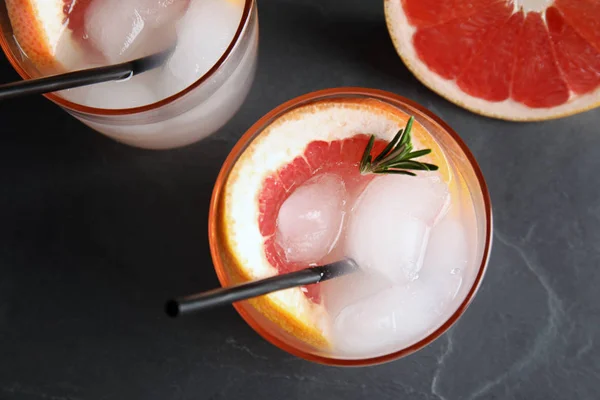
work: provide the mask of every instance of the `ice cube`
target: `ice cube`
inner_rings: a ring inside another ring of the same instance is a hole
[[[182,16],[189,0],[105,0],[92,2],[85,14],[85,36],[95,49],[101,52],[109,63],[117,63],[144,56],[163,50],[175,42],[175,36],[174,23]]]
[[[329,316],[334,320],[344,308],[349,305],[376,294],[392,287],[392,283],[382,275],[374,271],[357,271],[357,272],[321,283],[321,294]]]
[[[183,16],[191,0],[136,0],[140,5],[140,9],[143,13],[145,19],[150,26],[155,28],[164,27],[173,24]]]
[[[423,176],[413,177],[397,175],[390,175],[375,178],[360,196],[349,217],[346,246],[346,253],[356,261],[361,268],[378,271],[396,283],[405,283],[417,278],[422,266],[431,228],[447,207],[449,197],[447,185],[436,176]]]
[[[226,50],[233,38],[240,22],[244,6],[235,2],[220,0],[191,0],[186,13],[178,22],[176,26],[177,36],[177,45],[166,65],[165,80],[170,82],[171,89],[173,93],[183,89],[202,76],[216,63]]]
[[[278,214],[277,223],[276,241],[284,250],[287,260],[291,262],[313,263],[320,260],[330,252],[339,237],[345,213],[346,195],[345,185],[340,177],[332,174],[323,174],[312,178],[295,190],[282,205]]]
[[[464,277],[467,272],[469,257],[469,249],[465,230],[457,216],[448,215],[443,219],[432,229],[426,254],[420,276],[423,281],[435,288],[436,296],[440,309],[448,308],[448,304],[456,297],[461,287]]]
[[[334,318],[332,331],[338,351],[350,357],[377,356],[401,349],[410,345],[436,328],[436,324],[440,321],[439,316],[436,311],[433,290],[417,280],[404,285],[397,285],[349,304]]]
[[[149,71],[126,80],[120,81],[100,83],[66,90],[59,92],[61,96],[68,100],[91,107],[110,109],[115,109],[130,108],[143,106],[160,100],[152,89],[152,79],[156,77],[157,71]]]

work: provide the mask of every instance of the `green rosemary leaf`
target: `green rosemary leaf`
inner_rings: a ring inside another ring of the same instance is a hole
[[[366,171],[367,168],[370,163],[370,159],[369,161],[371,151],[373,147],[375,140],[375,135],[371,135],[371,136],[364,152],[360,163],[360,171],[362,172]]]
[[[414,120],[414,116],[411,116],[408,121],[406,126],[404,130],[404,134],[401,141],[400,140],[399,146],[401,146],[411,142],[411,132]]]
[[[424,149],[413,151],[412,137],[411,132],[414,121],[414,117],[411,116],[408,121],[404,129],[399,130],[390,143],[388,143],[382,152],[373,159],[371,155],[375,140],[375,136],[371,135],[360,162],[359,169],[361,174],[375,173],[376,174],[400,174],[404,175],[415,176],[416,174],[410,171],[433,171],[438,170],[438,166],[433,164],[416,161],[415,159],[431,153],[431,149]]]
[[[420,150],[408,153],[405,158],[406,159],[411,159],[420,157],[426,155],[430,154],[432,150],[430,149],[422,149],[424,150]]]
[[[378,163],[380,163],[387,162],[395,160],[401,160],[403,152],[405,152],[405,147],[401,147],[394,150],[386,157]]]
[[[424,165],[428,167],[429,171],[436,171],[440,168],[437,165],[428,163],[421,163]]]
[[[392,151],[394,150],[394,148],[401,139],[403,135],[404,130],[400,129],[394,137],[391,142],[389,142],[381,153],[375,158],[374,163],[376,163],[380,161]]]
[[[401,161],[397,163],[391,164],[387,164],[383,167],[388,168],[409,169],[415,170],[426,171],[431,170],[427,166],[422,163],[416,161],[406,160],[405,161]]]
[[[409,154],[412,150],[412,145],[411,143],[407,143],[393,152],[381,162],[380,163],[398,162],[402,161],[406,159],[406,155]]]
[[[370,169],[372,164],[372,156],[370,155],[368,155],[366,163],[364,170],[364,172],[369,172]]]

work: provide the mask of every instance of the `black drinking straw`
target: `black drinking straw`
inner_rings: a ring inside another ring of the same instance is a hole
[[[359,266],[350,258],[333,263],[301,270],[264,279],[223,288],[219,288],[204,292],[171,300],[166,303],[165,310],[169,316],[175,317],[212,308],[263,295],[285,289],[306,285],[318,283],[356,271]]]
[[[122,80],[157,67],[161,65],[171,52],[173,48],[169,48],[168,50],[134,60],[118,64],[81,70],[40,78],[24,80],[6,84],[0,85],[0,100],[9,99],[29,95],[41,94],[110,81]]]

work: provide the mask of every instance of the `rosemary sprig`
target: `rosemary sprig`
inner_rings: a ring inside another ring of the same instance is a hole
[[[399,130],[392,140],[387,145],[382,152],[373,159],[370,153],[373,147],[375,140],[375,136],[371,135],[370,139],[365,149],[359,166],[360,172],[363,175],[371,173],[380,174],[400,174],[414,176],[417,175],[409,170],[420,171],[433,171],[438,170],[438,166],[433,164],[417,161],[415,159],[431,153],[431,149],[425,149],[413,151],[411,132],[412,126],[415,118],[411,116],[408,121],[404,129]]]

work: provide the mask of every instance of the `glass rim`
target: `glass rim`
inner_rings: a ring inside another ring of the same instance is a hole
[[[360,359],[341,359],[318,355],[302,350],[287,343],[264,329],[240,303],[232,304],[238,313],[251,328],[267,341],[284,351],[303,359],[325,365],[355,367],[374,365],[396,360],[420,350],[441,336],[462,316],[474,298],[480,286],[487,269],[492,243],[493,222],[491,200],[485,179],[475,158],[467,146],[455,131],[442,120],[424,107],[399,95],[382,90],[357,87],[340,87],[314,91],[289,100],[276,107],[263,116],[246,131],[230,151],[221,168],[215,184],[210,202],[208,224],[209,245],[215,271],[221,285],[226,287],[230,282],[225,274],[222,259],[219,254],[218,237],[219,220],[216,215],[219,208],[224,186],[231,170],[249,143],[275,120],[295,108],[330,97],[341,96],[359,96],[372,98],[384,101],[392,105],[402,104],[414,108],[435,122],[450,136],[463,152],[473,170],[482,196],[486,226],[482,258],[474,280],[468,292],[457,308],[438,328],[410,346],[388,354]]]
[[[243,33],[250,20],[254,7],[255,0],[244,0],[244,9],[237,29],[231,41],[225,51],[213,66],[199,78],[178,92],[159,101],[147,105],[129,108],[115,109],[110,109],[91,107],[69,101],[53,93],[49,93],[43,94],[43,96],[64,108],[86,114],[104,116],[118,116],[133,115],[142,113],[160,108],[172,103],[197,88],[215,74],[227,60],[242,36]],[[31,77],[21,65],[13,53],[8,43],[4,33],[0,34],[0,47],[14,69],[24,80],[31,79]]]

